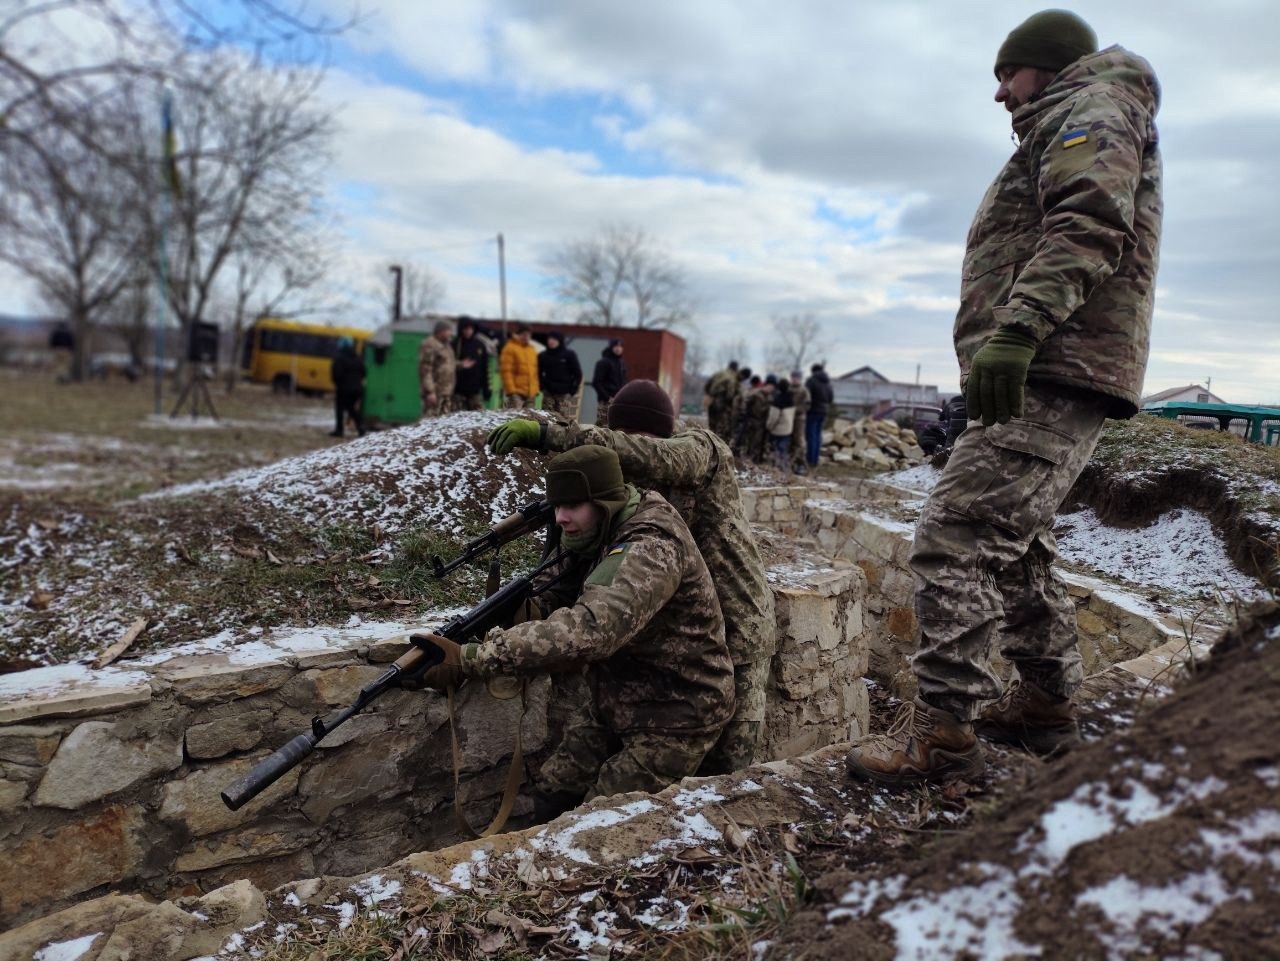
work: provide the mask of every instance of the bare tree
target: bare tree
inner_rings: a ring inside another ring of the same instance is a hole
[[[423,316],[438,309],[444,300],[447,290],[445,281],[425,265],[408,263],[401,264],[403,271],[402,311],[404,316],[411,317]],[[385,269],[382,276],[386,276]]]
[[[572,241],[550,250],[542,259],[542,266],[557,300],[578,307],[578,322],[608,326],[632,326],[644,328],[673,328],[689,323],[693,316],[693,303],[686,275],[641,227],[623,224],[607,224],[589,239]]]
[[[55,123],[37,136],[27,133],[6,137],[0,155],[0,257],[31,279],[44,299],[61,311],[75,336],[71,377],[83,379],[92,347],[91,324],[96,314],[107,309],[136,275],[138,262],[145,262],[146,230],[136,202],[132,174],[86,143],[85,130],[91,125],[99,139],[118,142],[132,133],[120,123],[118,98],[100,97],[91,114],[83,114],[64,125]]]
[[[741,364],[746,364],[750,352],[746,338],[738,337],[727,340],[722,340],[717,351],[717,356],[719,367],[723,368],[731,361],[737,361]]]
[[[791,315],[775,315],[770,319],[775,337],[765,349],[766,366],[780,375],[795,370],[803,370],[806,359],[812,356],[815,345],[823,333],[821,322],[811,313]]]
[[[224,288],[230,288],[241,309],[268,282],[278,290],[277,298],[320,276],[319,267],[308,255],[319,215],[321,171],[327,162],[331,130],[330,117],[315,107],[314,96],[319,77],[314,71],[269,67],[232,53],[217,53],[201,63],[198,75],[188,76],[175,92],[180,189],[174,199],[169,250],[168,299],[185,337],[196,323],[208,319],[211,305]],[[166,228],[158,219],[152,225],[157,236]],[[239,263],[234,280],[229,269]]]

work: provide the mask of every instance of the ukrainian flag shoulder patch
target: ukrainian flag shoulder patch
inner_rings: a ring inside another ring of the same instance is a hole
[[[1083,128],[1079,128],[1071,131],[1064,132],[1061,136],[1061,141],[1063,148],[1071,148],[1086,143],[1088,138],[1087,130]]]
[[[607,550],[602,560],[589,574],[585,581],[584,586],[589,585],[610,586],[631,546],[629,542],[621,542],[614,545]]]

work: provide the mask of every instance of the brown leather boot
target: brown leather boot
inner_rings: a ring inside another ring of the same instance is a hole
[[[978,734],[987,740],[1013,745],[1041,756],[1050,756],[1062,753],[1081,742],[1078,722],[1069,699],[1052,695],[1024,679],[1015,678],[1000,699],[985,709],[975,721],[974,726]]]
[[[847,755],[846,764],[850,775],[895,785],[943,780],[980,774],[986,765],[971,725],[948,712],[917,699],[903,703],[886,734],[868,736],[859,740]]]

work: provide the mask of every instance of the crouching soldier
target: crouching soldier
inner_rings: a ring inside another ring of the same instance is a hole
[[[709,429],[687,424],[677,431],[674,407],[668,394],[654,381],[639,380],[628,383],[615,397],[607,415],[608,427],[519,419],[509,420],[492,431],[487,442],[494,454],[504,455],[517,448],[556,452],[594,444],[616,452],[625,477],[646,488],[656,489],[681,513],[712,575],[724,621],[727,645],[735,668],[736,713],[699,769],[699,775],[724,774],[752,764],[766,715],[766,693],[771,659],[776,649],[775,609],[761,557],[746,517],[731,450]]]
[[[734,713],[734,675],[714,584],[684,520],[661,495],[625,484],[616,453],[600,446],[584,446],[556,456],[547,464],[546,489],[560,531],[565,560],[547,576],[565,575],[538,598],[546,618],[491,631],[482,642],[463,645],[432,635],[446,659],[423,677],[426,684],[441,690],[470,678],[551,673],[573,674],[585,664],[589,703],[569,720],[562,741],[538,772],[535,803],[544,817],[588,798],[630,791],[657,791],[695,772]]]

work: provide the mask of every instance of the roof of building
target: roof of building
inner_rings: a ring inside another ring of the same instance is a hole
[[[1143,405],[1159,402],[1189,391],[1207,394],[1209,398],[1209,402],[1221,404],[1226,403],[1226,401],[1209,391],[1205,386],[1197,384],[1191,384],[1182,386],[1171,388],[1143,397],[1140,402]]]
[[[841,381],[855,379],[869,379],[867,375],[881,382],[888,383],[890,380],[871,367],[866,365],[839,376],[835,379]]]

